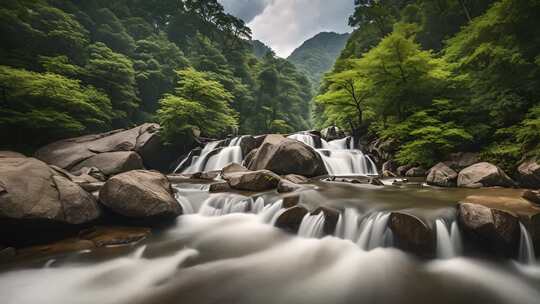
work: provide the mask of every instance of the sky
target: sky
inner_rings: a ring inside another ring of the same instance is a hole
[[[270,46],[278,56],[286,58],[296,48],[308,39],[323,31],[332,31],[340,33],[351,32],[352,30],[348,25],[348,17],[352,14],[354,6],[354,0],[219,0],[223,5],[226,11],[244,20],[253,32],[253,39],[259,40]]]

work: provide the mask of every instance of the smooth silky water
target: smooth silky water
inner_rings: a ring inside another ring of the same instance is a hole
[[[317,182],[315,188],[302,192],[301,203],[312,208],[319,206],[335,207],[341,211],[334,235],[322,237],[323,215],[305,215],[298,236],[287,234],[271,225],[283,211],[281,197],[272,191],[250,197],[235,193],[209,194],[207,185],[191,184],[175,185],[178,199],[188,214],[179,217],[174,225],[157,231],[146,242],[127,248],[107,248],[52,257],[4,266],[0,275],[0,291],[3,304],[48,303],[310,303],[537,303],[540,298],[540,269],[537,264],[512,261],[491,261],[467,258],[460,255],[460,240],[453,213],[455,202],[471,194],[516,195],[512,189],[469,190],[428,188],[418,185],[379,188],[370,186]],[[436,226],[438,259],[422,260],[392,247],[393,237],[386,224],[391,210],[406,210],[427,219]],[[530,238],[522,241],[524,259],[531,263],[533,253]]]
[[[3,304],[116,303],[120,304],[217,303],[253,304],[288,303],[299,304],[358,303],[537,303],[540,299],[540,271],[529,232],[522,226],[518,261],[492,261],[468,258],[462,255],[461,233],[455,218],[455,203],[470,195],[518,196],[518,189],[444,189],[426,186],[420,182],[387,187],[318,181],[300,193],[300,203],[311,210],[323,206],[336,209],[340,213],[333,235],[324,236],[325,218],[322,213],[304,215],[297,235],[290,235],[273,226],[284,211],[283,198],[274,191],[250,196],[240,193],[209,194],[209,184],[175,184],[176,197],[185,212],[172,225],[156,230],[148,240],[130,247],[105,248],[30,260],[0,267],[0,292]],[[420,259],[393,247],[394,237],[388,223],[391,211],[402,211],[413,214],[433,227],[436,235],[436,260]],[[290,137],[316,148],[332,175],[369,175],[378,173],[370,158],[355,148],[352,139],[324,142],[318,148],[310,135],[297,134]],[[224,145],[219,142],[209,143],[197,157],[188,158],[180,165],[185,173],[220,169],[232,161],[241,162],[243,158],[240,148],[241,136]],[[393,180],[382,181],[389,186]]]

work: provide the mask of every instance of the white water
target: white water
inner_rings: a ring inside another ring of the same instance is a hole
[[[241,163],[243,159],[242,151],[240,146],[243,136],[232,139],[227,147],[217,147],[223,141],[216,141],[206,144],[199,156],[193,157],[190,166],[189,166],[181,172],[187,174],[192,173],[213,171],[220,170],[227,165],[231,163]],[[182,161],[175,171],[177,171],[182,167],[189,157]]]
[[[361,150],[355,149],[354,139],[349,137],[328,142],[322,140],[322,149],[317,149],[312,135],[305,133],[299,133],[288,136],[288,138],[297,140],[316,149],[316,151],[320,154],[326,168],[330,175],[335,176],[368,175],[379,175],[375,164],[369,156],[365,155]]]
[[[198,213],[205,216],[219,216],[234,213],[245,213],[252,202],[252,198],[247,198],[244,196],[233,194],[221,194],[209,197],[203,204],[200,209]]]
[[[536,262],[535,252],[534,247],[531,236],[525,226],[520,222],[520,237],[519,258],[519,262],[529,265],[534,265]]]
[[[319,238],[323,236],[323,230],[325,222],[325,217],[323,211],[318,214],[314,215],[307,213],[304,217],[301,223],[298,231],[298,235],[302,237],[311,238]]]
[[[436,254],[437,258],[442,259],[448,259],[453,258],[461,254],[462,246],[461,235],[455,219],[450,226],[450,232],[444,219],[435,219],[436,237]]]

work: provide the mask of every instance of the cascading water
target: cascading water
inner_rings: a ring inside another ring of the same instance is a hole
[[[228,145],[224,147],[220,146],[223,141],[216,141],[206,144],[199,156],[192,157],[191,164],[180,173],[187,173],[185,174],[220,170],[228,164],[233,162],[236,163],[241,163],[243,160],[242,150],[240,146],[243,136],[232,139]],[[175,171],[176,172],[181,169],[190,158],[189,156],[182,161]]]
[[[368,155],[363,154],[363,152],[355,148],[354,138],[349,137],[328,142],[322,140],[322,148],[317,148],[312,135],[305,133],[297,133],[288,137],[300,141],[316,149],[316,150],[321,156],[330,175],[335,176],[375,175],[379,175],[375,164]]]
[[[450,231],[444,219],[435,219],[436,241],[436,252],[437,258],[442,259],[446,259],[453,258],[461,254],[461,248],[462,248],[460,231],[455,220],[450,224]]]
[[[520,237],[519,258],[519,262],[529,265],[535,265],[536,261],[534,246],[530,234],[524,225],[520,221]]]
[[[299,228],[298,235],[302,237],[311,238],[318,238],[323,236],[323,230],[325,222],[325,217],[323,212],[319,212],[321,213],[315,215],[307,214],[304,217]]]

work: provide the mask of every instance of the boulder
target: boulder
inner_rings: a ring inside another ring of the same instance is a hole
[[[320,131],[322,139],[327,140],[325,141],[330,141],[343,138],[346,136],[344,132],[339,128],[335,126],[330,126]]]
[[[257,151],[250,162],[248,168],[251,170],[259,170],[266,169],[280,175],[297,174],[309,177],[319,176],[327,174],[327,171],[320,155],[312,148],[296,140],[288,139],[280,135],[267,135],[262,145]]]
[[[79,238],[85,240],[92,241],[96,247],[112,246],[116,246],[130,244],[138,242],[146,238],[151,234],[151,230],[149,228],[139,227],[128,227],[106,226],[96,226],[79,232]]]
[[[410,165],[402,165],[404,166],[399,166],[396,170],[397,175],[404,177],[407,172],[408,171],[414,166]]]
[[[260,147],[260,146],[263,142],[265,138],[265,136],[243,136],[241,140],[239,145],[240,145],[243,155],[248,155],[251,151]]]
[[[48,163],[70,171],[77,170],[83,167],[82,162],[100,154],[115,152],[132,152],[136,153],[141,157],[140,161],[146,164],[149,168],[168,167],[174,158],[169,161],[170,155],[163,155],[167,149],[163,146],[159,137],[159,125],[147,123],[131,129],[125,130],[117,130],[105,133],[85,136],[57,141],[39,149],[35,154],[36,158]],[[160,163],[166,160],[166,166]],[[139,168],[144,167],[140,164]]]
[[[436,243],[435,239],[435,235],[433,231],[424,221],[413,215],[402,212],[392,212],[389,221],[389,226],[393,233],[396,246],[401,249],[425,257],[431,257],[434,255]]]
[[[518,217],[506,211],[490,208],[482,205],[469,203],[460,203],[458,206],[458,221],[465,237],[471,241],[471,243],[478,245],[479,249],[483,250],[487,252],[505,256],[514,256],[518,247],[520,232]]]
[[[214,180],[220,175],[220,171],[210,171],[206,172],[200,172],[194,173],[191,175],[191,179],[205,180],[210,181]]]
[[[254,159],[257,153],[258,149],[253,149],[246,155],[243,161],[243,165],[246,167],[250,167],[250,166]]]
[[[233,173],[227,175],[227,181],[230,187],[237,190],[254,191],[264,191],[274,189],[277,187],[279,182],[281,178],[279,176],[268,170],[259,170],[257,171],[250,171]]]
[[[389,176],[393,176],[397,175],[394,173],[396,172],[398,168],[398,164],[393,160],[389,160],[389,161],[384,162],[382,166],[382,172],[390,172],[393,173]]]
[[[282,176],[282,178],[293,183],[298,184],[303,184],[308,182],[309,181],[308,178],[305,177],[301,175],[293,174],[287,174],[289,175]]]
[[[326,207],[320,207],[309,213],[312,215],[317,215],[321,213],[321,211],[324,215],[325,219],[323,230],[324,235],[333,235],[336,229],[337,223],[339,219],[340,214],[337,210],[328,208]]]
[[[523,198],[539,206],[540,206],[540,191],[538,190],[526,190],[522,195]]]
[[[458,173],[449,167],[444,163],[441,162],[436,165],[430,169],[426,180],[427,184],[432,185],[443,187],[455,187],[457,183]]]
[[[456,152],[458,153],[453,153],[449,155],[449,160],[445,161],[444,163],[448,166],[457,171],[459,171],[463,169],[479,162],[480,158],[478,153],[468,152]]]
[[[540,164],[534,159],[529,159],[522,163],[518,168],[518,180],[521,186],[527,188],[536,189],[540,189]]]
[[[295,234],[298,232],[299,228],[304,217],[308,212],[308,210],[301,206],[295,206],[288,209],[281,214],[277,219],[275,223],[275,226],[288,232]]]
[[[106,177],[133,170],[144,169],[141,157],[135,152],[127,151],[129,152],[110,152],[98,154],[83,161],[72,168],[72,171],[77,171],[86,168],[94,167],[99,169]]]
[[[288,193],[296,191],[302,189],[302,186],[285,179],[282,179],[278,184],[277,189],[278,193]]]
[[[487,187],[497,186],[508,187],[512,187],[515,185],[512,179],[510,179],[503,170],[496,166],[492,164],[486,162],[482,162],[468,167],[459,172],[457,182],[458,187],[472,188]]]
[[[426,175],[426,171],[424,168],[420,167],[413,167],[406,171],[405,176],[408,177],[425,177]]]
[[[376,178],[370,178],[369,183],[370,184],[376,186],[384,186],[384,184],[380,179]]]
[[[173,191],[167,177],[160,173],[155,171],[135,170],[116,175],[109,179],[101,189],[99,194],[100,202],[106,206],[115,213],[129,218],[146,219],[159,218],[164,217],[168,218],[175,217],[182,214],[182,206],[174,199]]]
[[[227,180],[232,176],[237,173],[245,172],[249,171],[247,168],[239,164],[235,163],[231,163],[224,167],[221,171],[221,177],[225,180]]]
[[[20,153],[12,151],[0,151],[0,158],[26,158],[26,156]]]
[[[379,165],[387,160],[391,160],[399,147],[399,142],[394,139],[382,139],[380,138],[367,145],[367,153],[373,156],[373,157]]]
[[[228,182],[217,182],[219,183],[214,183],[209,186],[209,192],[212,193],[224,192],[228,192],[234,190],[229,186]]]
[[[44,163],[34,158],[0,158],[0,242],[10,245],[28,241],[41,241],[41,236],[45,239],[53,238],[62,230],[69,230],[63,226],[84,224],[97,219],[101,213],[99,206],[94,197],[85,191],[78,185],[49,167]]]

